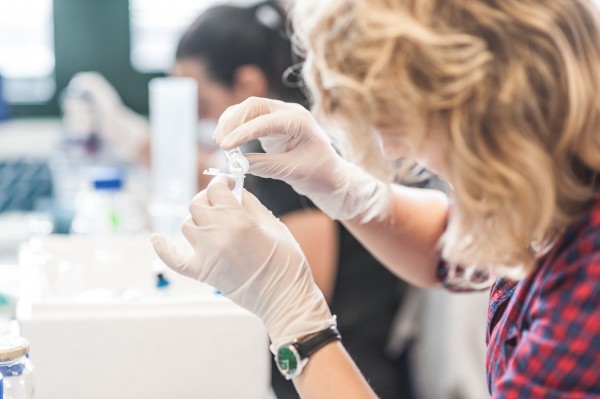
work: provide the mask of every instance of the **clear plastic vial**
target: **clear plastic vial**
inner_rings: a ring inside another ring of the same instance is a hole
[[[224,174],[234,179],[236,184],[232,191],[238,202],[242,202],[243,189],[245,176],[249,169],[249,161],[244,156],[239,147],[238,147],[228,151],[224,151],[227,159],[228,173],[215,168],[210,168],[204,171],[204,175],[213,175],[215,176]]]
[[[75,215],[71,225],[71,233],[87,235],[92,234],[121,233],[138,233],[144,230],[144,220],[140,210],[124,187],[124,172],[120,168],[110,167],[99,167],[91,169],[90,187],[79,192],[75,200]]]
[[[9,336],[0,338],[0,372],[3,376],[2,380],[3,394],[0,398],[7,399],[34,399],[33,366],[27,355],[29,351],[29,343],[25,338],[19,337]]]

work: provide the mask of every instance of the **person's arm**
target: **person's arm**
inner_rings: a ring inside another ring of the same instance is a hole
[[[439,258],[437,245],[446,221],[447,201],[444,195],[434,191],[401,187],[392,187],[374,177],[356,165],[341,158],[336,152],[328,138],[308,111],[297,105],[269,99],[251,98],[229,109],[222,115],[214,135],[215,142],[225,150],[229,150],[254,139],[259,138],[266,153],[245,154],[250,164],[249,173],[257,176],[283,180],[292,186],[297,193],[307,196],[319,209],[333,219],[345,222],[348,228],[374,256],[403,279],[420,286],[432,286],[437,284],[436,269]]]
[[[340,342],[336,342],[324,346],[311,357],[302,374],[293,380],[295,387],[302,399],[372,399],[377,397]]]
[[[436,275],[437,268],[440,258],[438,243],[445,228],[448,209],[448,198],[440,191],[403,187],[395,184],[392,188],[392,199],[388,216],[384,220],[374,219],[366,223],[358,221],[345,221],[344,225],[378,260],[399,277],[414,285],[425,287],[437,286],[439,281]]]
[[[288,228],[294,237],[298,242],[306,257],[316,284],[323,293],[327,301],[330,302],[334,289],[337,273],[338,251],[339,247],[338,236],[338,228],[335,222],[317,209],[304,209],[285,214],[280,219]]]
[[[295,239],[284,224],[275,218],[255,197],[246,191],[240,204],[233,195],[226,177],[219,176],[212,180],[207,189],[196,196],[190,205],[190,216],[183,225],[182,232],[194,250],[193,254],[182,254],[165,236],[152,235],[152,242],[160,258],[174,271],[209,284],[220,290],[225,296],[262,319],[271,339],[273,352],[285,344],[335,326],[335,319],[329,310],[324,297],[311,277],[306,259]],[[329,343],[312,354],[307,366],[293,382],[304,399],[330,398],[375,398],[374,394],[340,343]]]
[[[448,201],[446,196],[440,191],[411,188],[395,185],[392,190],[393,196],[390,213],[391,217],[382,221],[376,219],[364,224],[357,221],[344,223],[350,232],[383,264],[402,279],[417,286],[430,287],[438,285],[437,268],[440,259],[437,244],[446,224]],[[301,246],[311,268],[315,281],[324,294],[327,300],[331,300],[337,269],[337,250],[338,246],[335,222],[318,210],[302,210],[286,214],[280,218],[288,227]]]

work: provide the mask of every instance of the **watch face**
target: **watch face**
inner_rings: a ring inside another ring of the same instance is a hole
[[[279,349],[277,353],[277,357],[276,362],[279,369],[282,374],[287,378],[291,378],[297,374],[299,363],[299,356],[296,350],[293,346],[289,345],[290,346],[284,346]]]

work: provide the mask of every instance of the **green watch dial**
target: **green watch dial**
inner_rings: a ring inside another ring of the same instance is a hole
[[[283,347],[278,350],[277,358],[277,362],[280,370],[284,371],[292,375],[297,369],[298,365],[298,360],[294,352],[290,348],[286,347]]]

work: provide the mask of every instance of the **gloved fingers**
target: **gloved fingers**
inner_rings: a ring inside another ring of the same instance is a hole
[[[278,153],[276,154],[245,154],[246,159],[249,161],[249,173],[259,177],[272,178],[285,181],[287,177],[293,175],[299,164],[292,154],[288,153]]]
[[[224,221],[223,213],[219,211],[215,212],[215,210],[211,208],[205,208],[198,211],[195,218],[190,215],[181,225],[181,231],[184,236],[192,246],[196,246],[198,244],[203,244],[207,242],[212,238],[210,234],[219,234],[230,229],[230,224],[226,223],[227,219],[227,214]],[[237,220],[234,218],[229,218],[232,220]],[[198,223],[195,221],[199,219]]]
[[[247,210],[249,214],[253,216],[256,220],[263,221],[267,219],[273,219],[275,218],[270,210],[263,205],[258,198],[251,193],[244,189],[243,195],[242,206]]]
[[[184,224],[188,222],[188,220],[192,220],[195,224],[199,226],[207,223],[206,220],[207,219],[206,212],[210,207],[208,200],[206,189],[196,194],[188,205],[188,209],[190,217]],[[186,236],[189,242],[190,239]],[[183,232],[183,226],[182,229]],[[185,230],[184,233],[185,236]]]
[[[196,242],[202,240],[198,235],[199,231],[202,230],[194,220],[191,216],[184,221],[181,227],[181,231],[183,235],[189,243],[193,246]],[[206,227],[203,229],[206,230]]]
[[[239,208],[239,203],[236,199],[231,190],[235,183],[231,179],[224,175],[220,175],[211,180],[206,189],[207,198],[209,206],[213,207],[218,205],[236,207],[234,208]]]
[[[272,111],[277,109],[281,101],[256,97],[250,97],[241,103],[230,107],[219,118],[217,126],[213,135],[213,140],[218,144],[232,131],[239,126],[259,116],[271,113]]]
[[[198,193],[194,196],[190,203],[190,205],[194,204],[202,206],[209,206],[206,189],[204,189]]]
[[[298,136],[303,129],[300,123],[293,119],[295,114],[286,113],[286,114],[274,112],[270,114],[257,116],[253,119],[241,124],[224,136],[217,144],[223,149],[228,150],[239,146],[253,140],[267,137],[272,138],[276,138],[282,142],[278,149],[280,152],[289,147],[286,143],[293,138]]]
[[[243,209],[231,190],[235,184],[226,175],[221,175],[213,178],[204,191],[196,195],[188,207],[190,215],[194,223],[199,227],[204,228],[214,228],[217,226],[222,225],[225,220],[236,221],[240,221],[240,211]]]
[[[282,222],[252,194],[246,191],[245,191],[242,203],[244,207],[252,217],[253,221],[255,222],[255,226],[259,227],[273,239],[278,240],[276,241],[284,240],[290,243],[294,243],[299,253],[303,252],[302,251],[296,242],[296,240],[283,222]]]
[[[163,262],[174,271],[187,276],[191,276],[190,263],[191,265],[191,259],[180,253],[172,242],[165,237],[159,234],[153,234],[151,237],[151,241],[155,251]]]

